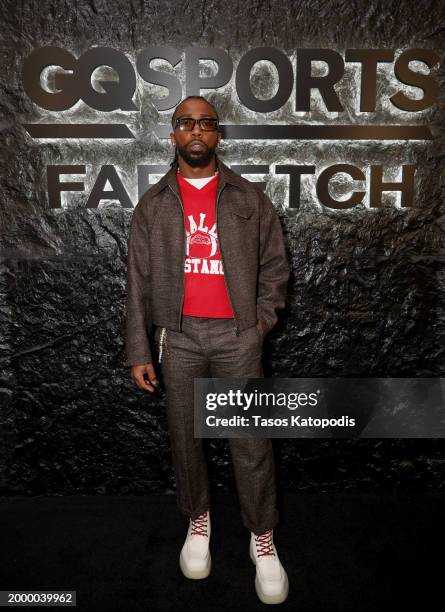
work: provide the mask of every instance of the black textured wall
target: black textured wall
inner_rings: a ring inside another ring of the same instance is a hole
[[[132,60],[147,44],[182,48],[193,44],[226,49],[234,60],[253,47],[272,46],[290,54],[303,47],[327,47],[342,53],[349,48],[427,48],[443,52],[445,37],[444,7],[442,2],[205,2],[52,1],[3,2],[1,111],[1,268],[0,351],[2,379],[0,391],[0,489],[1,493],[61,494],[162,492],[174,490],[163,398],[153,398],[136,389],[124,367],[124,312],[127,238],[131,211],[116,201],[103,201],[98,209],[85,206],[100,165],[115,164],[135,204],[135,166],[144,163],[169,163],[173,154],[168,142],[156,138],[148,128],[159,120],[167,123],[170,113],[159,113],[150,97],[158,93],[155,87],[139,87],[134,98],[140,113],[112,113],[111,120],[128,123],[138,137],[133,141],[33,140],[22,126],[55,117],[36,106],[24,92],[21,79],[22,60],[35,48],[46,45],[62,46],[77,56],[92,46],[108,46],[122,51]],[[419,117],[393,114],[392,122],[428,124],[434,130],[435,140],[406,142],[290,141],[266,144],[261,141],[225,141],[219,151],[225,163],[351,163],[361,167],[382,162],[395,177],[401,164],[412,163],[420,168],[413,209],[401,209],[394,194],[386,194],[381,209],[371,210],[363,204],[350,211],[333,211],[316,204],[313,182],[303,182],[300,209],[288,210],[286,176],[263,176],[267,191],[280,212],[292,267],[287,306],[265,346],[265,374],[282,377],[315,376],[444,376],[444,346],[444,65],[435,72],[441,84],[441,103]],[[290,489],[319,491],[376,488],[440,488],[444,486],[444,440],[292,440],[275,440],[281,485]],[[87,164],[86,193],[72,192],[59,210],[48,208],[46,169],[47,164]],[[222,122],[268,122],[239,106],[232,84],[220,92],[203,92],[218,106]],[[234,488],[227,441],[211,441],[211,469],[216,486]],[[358,122],[359,116],[351,100],[344,114],[326,114],[319,99],[302,121]],[[390,123],[387,98],[393,84],[383,68],[377,86],[381,104],[369,122]],[[81,103],[59,115],[64,122],[94,121],[99,114]],[[254,88],[265,96],[274,82],[263,66],[254,76]],[[289,104],[270,116],[277,122],[298,121]],[[339,88],[347,100],[357,81],[352,69]],[[347,193],[348,187],[340,179],[332,186],[336,195]]]

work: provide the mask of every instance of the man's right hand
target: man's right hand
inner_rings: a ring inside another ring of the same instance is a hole
[[[131,366],[131,375],[132,379],[137,385],[141,390],[146,391],[153,393],[155,389],[153,385],[154,384],[158,383],[152,362],[147,364],[135,365]],[[149,382],[144,379],[144,375],[146,372],[148,376]]]

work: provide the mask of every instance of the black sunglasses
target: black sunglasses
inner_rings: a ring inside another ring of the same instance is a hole
[[[182,117],[175,120],[175,130],[177,127],[181,131],[192,131],[194,128],[196,123],[198,123],[201,130],[206,131],[216,131],[218,128],[218,119],[205,117],[199,119],[195,119],[191,117]]]

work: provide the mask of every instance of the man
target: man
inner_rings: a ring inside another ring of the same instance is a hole
[[[209,546],[211,528],[208,477],[201,439],[194,439],[194,377],[263,377],[261,359],[263,339],[277,321],[276,310],[284,307],[289,270],[279,218],[270,200],[259,187],[230,170],[214,153],[221,137],[216,109],[202,96],[188,96],[176,107],[172,119],[171,143],[176,147],[176,155],[167,174],[147,191],[135,208],[131,223],[128,247],[128,267],[126,341],[127,361],[133,381],[143,390],[153,392],[157,381],[148,334],[155,325],[154,341],[159,355],[166,392],[167,417],[176,479],[177,506],[190,519],[187,535],[180,554],[180,567],[186,577],[197,579],[209,576],[211,565]],[[284,601],[288,593],[288,577],[279,559],[273,540],[273,528],[278,523],[273,452],[271,439],[229,439],[243,523],[251,532],[249,552],[256,569],[255,589],[262,602],[272,604]]]

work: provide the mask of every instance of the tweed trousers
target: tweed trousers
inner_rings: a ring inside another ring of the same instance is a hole
[[[201,438],[194,438],[194,378],[206,378],[245,377],[260,378],[264,376],[261,362],[263,342],[262,334],[256,326],[249,327],[236,336],[233,319],[183,316],[182,331],[174,331],[164,328],[155,328],[155,342],[159,353],[161,347],[161,367],[166,393],[166,408],[173,463],[176,479],[177,508],[185,515],[194,519],[210,507],[208,472]],[[276,526],[279,519],[276,503],[276,488],[273,449],[271,439],[228,438],[240,505],[242,523],[257,536]]]

